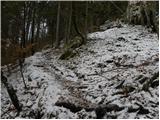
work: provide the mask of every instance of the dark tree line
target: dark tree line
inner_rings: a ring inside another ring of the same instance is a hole
[[[116,18],[120,17],[119,10],[114,10],[114,5],[110,2],[96,2],[92,1],[86,2],[74,2],[70,1],[66,2],[62,1],[61,2],[55,1],[19,1],[15,2],[7,1],[2,1],[2,39],[4,40],[8,39],[14,44],[19,44],[23,49],[29,44],[36,43],[37,47],[31,50],[33,55],[35,49],[43,47],[44,43],[53,46],[59,47],[62,42],[69,43],[70,39],[71,39],[78,35],[85,40],[87,32],[91,32],[97,30],[99,25],[104,23],[105,20],[110,19]],[[125,11],[126,5],[127,7],[127,2],[115,2],[119,7]]]
[[[127,9],[129,6],[128,1],[84,1],[80,2],[76,1],[36,1],[15,1],[17,2],[9,1],[2,1],[1,16],[2,27],[1,33],[4,44],[8,40],[15,45],[19,45],[23,48],[27,48],[26,47],[31,44],[35,44],[32,49],[30,55],[33,55],[35,51],[42,49],[44,46],[49,45],[50,47],[54,47],[58,48],[62,43],[69,44],[72,39],[77,36],[81,37],[83,44],[86,40],[86,33],[97,31],[99,28],[99,26],[109,19],[112,21],[118,18],[125,18],[127,13]],[[3,59],[7,58],[3,57],[2,58],[2,64],[8,64]],[[5,50],[2,50],[2,57],[4,54]],[[150,14],[151,17],[155,15],[154,11],[153,14]],[[14,53],[14,48],[10,47],[8,48],[12,49]],[[156,2],[154,4],[158,5]],[[154,21],[150,21],[151,23]],[[6,50],[6,52],[10,50]],[[6,56],[8,59],[10,58]]]

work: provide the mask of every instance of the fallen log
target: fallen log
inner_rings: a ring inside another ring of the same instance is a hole
[[[124,107],[119,107],[118,105],[114,104],[100,104],[102,105],[98,105],[95,109],[96,115],[97,115],[97,119],[99,119],[103,118],[103,117],[106,113],[107,112],[116,111],[120,111],[124,109]]]
[[[124,109],[124,107],[121,107],[115,104],[100,104],[102,105],[96,104],[92,104],[91,102],[87,102],[83,100],[82,99],[82,102],[80,98],[75,98],[77,100],[74,100],[74,98],[69,99],[70,98],[66,98],[62,97],[54,104],[57,106],[64,107],[70,110],[70,111],[75,113],[81,111],[83,109],[88,112],[91,111],[95,111],[97,118],[98,119],[103,118],[103,117],[106,113],[107,112],[116,111],[120,111]]]
[[[62,106],[68,109],[72,112],[75,113],[82,110],[83,108],[80,106],[76,106],[76,105],[69,102],[57,102],[54,104],[61,107]]]

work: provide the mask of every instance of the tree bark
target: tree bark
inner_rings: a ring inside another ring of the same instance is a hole
[[[73,10],[73,14],[72,19],[73,19],[73,23],[75,30],[80,37],[81,37],[81,38],[83,42],[85,38],[81,33],[78,28],[77,23],[77,22],[76,18],[77,20],[76,15],[76,7],[74,2],[72,5]],[[82,42],[82,44],[83,44],[83,43]]]
[[[68,43],[69,42],[71,29],[72,17],[72,2],[71,0],[70,7],[69,19],[68,30],[67,30],[66,43]]]
[[[24,63],[23,59],[19,58],[19,61],[20,71],[23,81],[25,89],[27,89],[27,85],[26,85],[23,73],[23,61]]]
[[[39,35],[40,31],[40,17],[37,22],[37,28],[36,35],[36,39],[35,37],[36,43],[37,41],[39,45],[40,43]]]
[[[25,48],[25,31],[26,33],[25,29],[26,17],[26,2],[24,2],[24,6],[23,13],[24,11],[23,19],[24,17],[23,23],[24,21],[23,26],[23,32],[21,42],[21,47],[24,48]]]
[[[58,8],[57,15],[57,19],[56,32],[56,48],[58,48],[60,44],[59,37],[59,29],[60,17],[61,3],[62,2],[58,2]]]
[[[28,5],[28,10],[27,14],[28,18],[27,19],[26,32],[26,41],[29,41],[28,35],[29,33],[30,22],[31,20],[30,15],[32,14],[31,11],[32,7],[31,6],[30,8],[31,4],[30,2]]]
[[[87,40],[88,28],[88,1],[86,1],[86,10],[85,23],[85,39],[84,44]]]
[[[10,98],[13,104],[19,113],[21,111],[22,107],[22,105],[21,107],[18,99],[18,98],[14,89],[12,85],[10,83],[9,84],[7,79],[3,74],[3,72],[1,72],[1,80],[3,84],[4,84],[6,88]]]
[[[35,2],[34,0],[33,7],[34,7],[33,10],[32,23],[32,31],[31,44],[35,43],[34,42],[34,38],[35,24],[35,15],[36,9]],[[32,56],[34,53],[34,48],[32,47],[31,52]]]

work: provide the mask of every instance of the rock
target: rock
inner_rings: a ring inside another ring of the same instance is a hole
[[[154,74],[151,78],[150,80],[152,81],[158,78],[159,76],[159,72],[158,72],[154,73]]]
[[[69,69],[74,70],[78,67],[75,66],[72,66],[72,65],[67,68]]]
[[[96,115],[94,111],[90,112],[86,112],[83,108],[82,110],[76,113],[78,115],[78,119],[95,119],[96,117]]]
[[[102,85],[98,85],[98,88],[101,89],[102,89]]]
[[[107,112],[116,111],[120,111],[124,109],[124,107],[119,107],[118,105],[114,104],[109,104],[105,105],[107,104],[104,104],[100,105],[95,109],[97,117],[97,119],[102,119],[106,113]]]
[[[43,117],[44,113],[43,114],[42,110],[38,109],[33,110],[32,108],[28,113],[28,110],[24,112],[21,112],[21,115],[18,117],[23,118],[28,118],[37,119],[41,119]]]
[[[108,49],[109,52],[110,50],[110,52],[115,50],[112,49]]]
[[[138,80],[142,78],[143,76],[144,75],[140,75],[134,80]]]
[[[118,37],[117,40],[120,41],[126,41],[126,39],[122,37]]]
[[[106,65],[102,63],[98,63],[97,66],[97,67],[101,68],[105,68],[106,66]]]
[[[122,91],[118,91],[118,92],[111,94],[114,95],[121,94],[125,96],[126,98],[128,95],[128,93],[132,92],[136,89],[132,86],[131,85],[127,86],[123,86],[122,88]]]
[[[102,98],[98,103],[99,105],[104,103],[106,97],[102,97]]]
[[[134,38],[133,40],[138,41],[139,39],[138,38]]]
[[[112,63],[114,61],[112,60],[106,60],[107,63]]]
[[[123,94],[121,95],[125,94],[125,91],[120,91],[113,93],[112,96],[120,94]]]
[[[40,65],[36,64],[38,65],[34,65],[32,66],[39,67],[44,67],[44,65]]]
[[[85,75],[80,74],[79,76],[78,74],[78,78],[81,79],[85,78]]]
[[[132,113],[130,112],[135,112],[139,110],[139,108],[135,108],[132,106],[130,107],[128,107],[128,111],[126,112]]]
[[[28,74],[28,81],[32,81],[32,79]]]
[[[151,83],[151,87],[154,88],[159,86],[159,80],[156,80]]]
[[[120,44],[116,44],[116,47],[121,47],[121,45]]]
[[[151,87],[153,88],[159,86],[159,82],[160,81],[156,80],[159,76],[159,72],[155,72],[157,73],[154,73],[152,77],[145,82],[142,88],[143,89],[141,90],[148,91],[150,86]]]
[[[31,107],[32,103],[33,105],[32,101],[29,100],[26,105],[26,106]]]
[[[122,28],[123,27],[121,23],[118,23],[117,26],[117,28]]]
[[[148,114],[149,112],[149,110],[141,106],[139,109],[138,114]]]
[[[91,50],[87,51],[92,54],[95,54],[98,53],[93,50]]]
[[[143,84],[144,82],[148,80],[148,77],[144,77],[140,79],[139,82],[139,83]]]
[[[142,88],[142,90],[147,91],[149,90],[150,85],[150,81],[149,80],[145,82]]]
[[[102,119],[106,112],[105,110],[104,110],[100,107],[99,106],[96,110],[96,113],[97,119]]]
[[[132,86],[127,86],[128,93],[131,92],[132,92],[136,89]]]

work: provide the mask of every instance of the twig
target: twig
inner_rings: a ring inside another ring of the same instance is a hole
[[[6,114],[10,116],[10,120],[11,119],[14,117],[12,116],[7,112],[10,112],[10,109],[9,109],[5,111],[3,111],[2,109],[0,110],[4,112],[1,114],[1,118]]]
[[[20,72],[22,77],[25,89],[27,89],[27,85],[26,85],[23,73],[22,69],[23,71],[23,63],[21,59],[19,59]]]
[[[86,75],[89,76],[95,75],[102,76],[99,74],[102,74],[108,72],[109,72],[120,69],[127,69],[127,67],[119,67],[121,68],[116,68],[105,71],[100,72],[102,73],[95,73]],[[104,77],[103,75],[102,77]]]
[[[110,1],[120,12],[124,14],[125,12],[112,1]]]

